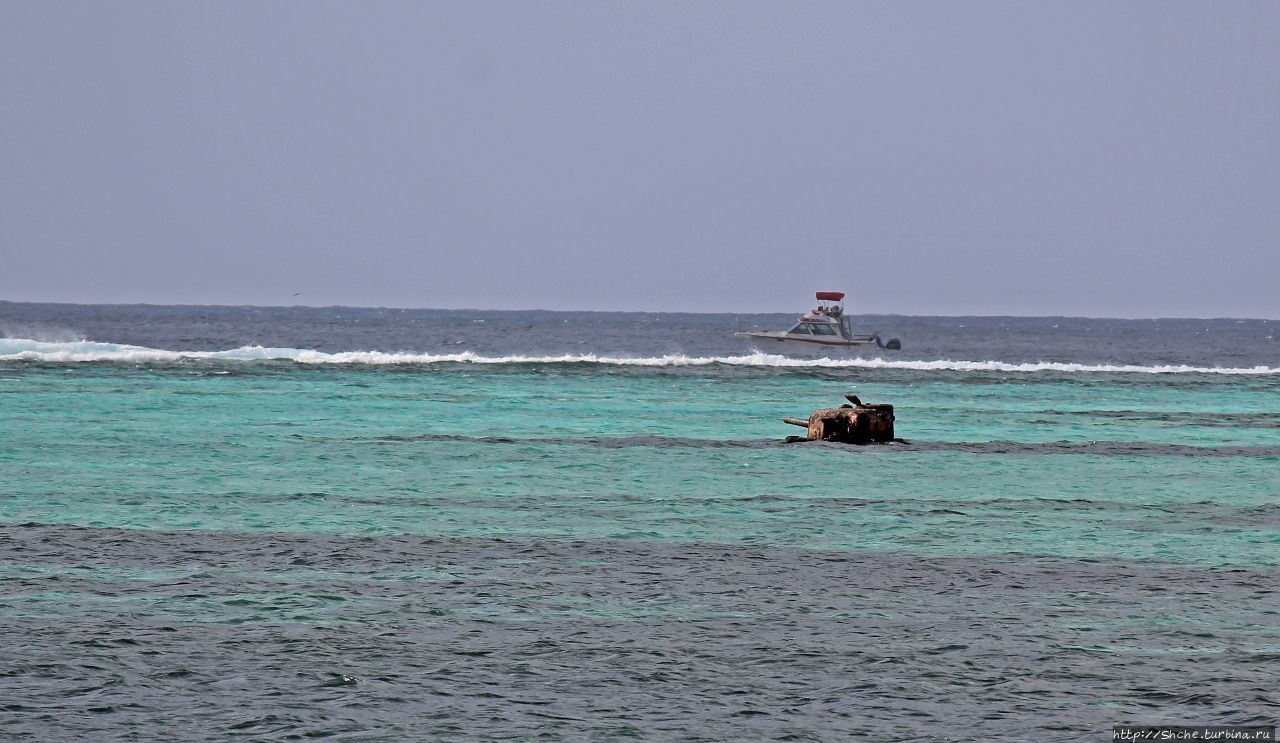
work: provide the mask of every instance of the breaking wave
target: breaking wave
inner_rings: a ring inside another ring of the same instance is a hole
[[[1050,362],[1015,363],[995,361],[931,360],[892,360],[881,358],[799,359],[758,352],[740,355],[703,357],[682,355],[634,357],[589,354],[484,356],[470,351],[442,354],[367,351],[327,352],[305,349],[248,346],[222,351],[176,351],[90,341],[46,342],[15,338],[0,338],[0,361],[28,361],[50,363],[112,362],[117,363],[158,363],[204,360],[236,362],[290,361],[302,364],[418,365],[451,363],[496,365],[507,364],[544,365],[571,364],[593,364],[607,366],[669,367],[723,365],[744,367],[893,369],[931,371],[1109,373],[1267,375],[1280,374],[1280,367],[1204,367],[1184,365],[1127,365]]]

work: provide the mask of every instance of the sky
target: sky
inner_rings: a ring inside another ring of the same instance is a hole
[[[810,305],[814,290],[845,290],[856,313],[1280,318],[1280,3],[1256,0],[1229,2],[857,2],[607,2],[127,2],[0,2],[0,301],[754,312],[793,312]]]

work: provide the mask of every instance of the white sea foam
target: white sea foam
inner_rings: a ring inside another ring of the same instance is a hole
[[[487,365],[516,364],[595,364],[609,366],[666,367],[720,365],[752,367],[886,369],[975,372],[1015,372],[1104,373],[1266,375],[1280,374],[1280,367],[1203,367],[1184,365],[1123,365],[1052,362],[1014,363],[998,361],[934,360],[895,360],[882,358],[798,359],[758,352],[743,355],[704,357],[681,355],[642,357],[606,356],[591,354],[483,356],[470,351],[447,354],[428,354],[401,352],[357,351],[330,353],[306,349],[248,346],[222,351],[175,351],[89,341],[65,342],[46,342],[16,338],[0,338],[0,361],[20,360],[54,363],[98,362],[159,363],[187,360],[222,360],[236,362],[283,360],[306,364],[344,364],[389,365],[460,363]]]

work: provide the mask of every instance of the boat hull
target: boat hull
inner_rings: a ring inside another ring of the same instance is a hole
[[[867,349],[875,349],[877,345],[875,336],[852,339],[833,338],[827,339],[798,337],[785,333],[751,332],[736,334],[748,339],[762,352],[781,355],[814,358],[830,357],[834,358],[858,355]]]

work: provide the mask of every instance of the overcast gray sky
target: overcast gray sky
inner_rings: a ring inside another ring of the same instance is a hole
[[[794,312],[808,305],[815,289],[848,290],[858,313],[1280,317],[1280,2],[1154,2],[156,2],[0,2],[0,300]]]

